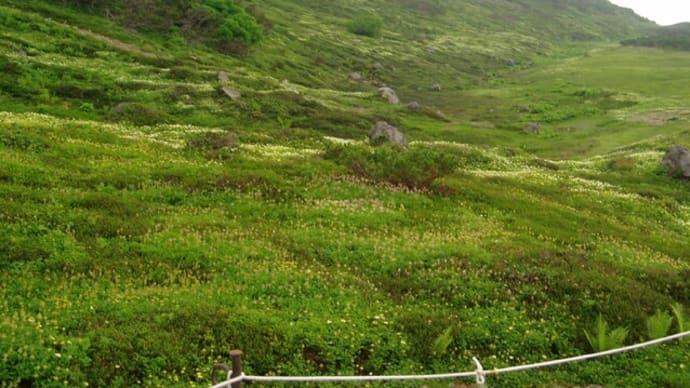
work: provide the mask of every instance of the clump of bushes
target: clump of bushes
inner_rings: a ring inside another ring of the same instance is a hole
[[[126,122],[136,125],[152,125],[170,122],[172,118],[165,112],[161,111],[154,107],[138,103],[120,103],[109,113],[109,119],[113,121]]]
[[[608,164],[608,168],[613,171],[620,172],[626,172],[634,170],[636,167],[636,162],[633,158],[622,156],[624,157],[618,157],[611,160]]]
[[[179,29],[186,39],[211,44],[226,51],[230,48],[240,48],[244,49],[259,42],[263,37],[263,27],[251,14],[231,0],[150,0],[146,1],[130,0],[107,1],[101,0],[71,0],[75,5],[89,8],[103,13],[128,27],[141,31],[167,32]],[[255,7],[251,7],[252,13],[259,14]],[[264,25],[269,22],[264,20]]]
[[[348,31],[355,34],[364,36],[373,37],[380,37],[383,24],[383,20],[379,17],[374,15],[362,15],[352,19],[347,26]]]
[[[386,145],[374,148],[358,146],[333,144],[327,146],[324,158],[335,162],[346,167],[357,176],[376,181],[389,183],[414,189],[424,189],[431,188],[436,179],[446,176],[454,171],[458,163],[456,157],[439,149],[427,146],[413,146],[404,151],[394,145]]]
[[[191,150],[198,150],[205,154],[209,159],[225,159],[231,157],[232,153],[239,147],[239,140],[237,134],[230,132],[221,133],[213,132],[209,132],[192,136],[187,142],[187,148]]]
[[[226,0],[207,0],[205,6],[212,14],[215,13],[219,19],[219,25],[217,31],[217,38],[223,41],[240,41],[249,44],[257,44],[262,38],[263,29],[256,21],[256,20],[241,8]]]

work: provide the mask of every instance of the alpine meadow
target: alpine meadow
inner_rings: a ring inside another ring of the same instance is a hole
[[[690,309],[690,23],[663,27],[603,0],[0,0],[0,387],[210,387],[212,366],[230,361],[229,350],[242,349],[245,374],[257,376],[409,375],[473,371],[475,356],[487,371],[610,350],[688,331]],[[614,356],[549,368],[485,377],[490,387],[690,387],[690,337]],[[474,378],[449,380],[310,384],[314,387],[470,387]],[[301,386],[253,382],[258,387]]]

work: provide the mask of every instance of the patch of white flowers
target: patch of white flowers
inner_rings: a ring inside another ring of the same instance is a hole
[[[298,148],[279,145],[261,144],[243,144],[238,148],[248,155],[250,159],[259,160],[265,159],[278,160],[276,161],[292,158],[301,158],[310,157],[319,153],[321,150],[306,148]]]

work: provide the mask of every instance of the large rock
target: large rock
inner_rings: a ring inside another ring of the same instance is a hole
[[[391,143],[401,145],[406,147],[408,143],[406,138],[402,132],[397,128],[384,121],[378,121],[375,125],[370,131],[369,136],[371,144],[375,145],[379,145],[385,143]]]
[[[238,91],[234,89],[227,87],[221,87],[218,91],[219,95],[231,98],[234,101],[238,101],[241,97],[241,93]]]
[[[378,89],[379,94],[380,92],[381,97],[385,98],[389,103],[394,104],[399,104],[400,100],[394,90],[388,87],[382,87]]]
[[[690,150],[679,145],[673,145],[666,154],[662,162],[668,169],[672,175],[690,179]]]

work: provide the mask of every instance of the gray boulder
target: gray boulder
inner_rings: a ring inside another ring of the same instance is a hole
[[[394,104],[399,104],[400,100],[394,90],[388,87],[382,87],[378,89],[379,94],[380,92],[381,97],[385,98],[389,103]]]
[[[349,78],[353,81],[361,81],[363,78],[361,74],[357,72],[354,72],[350,74]]]
[[[529,123],[527,127],[526,127],[524,131],[527,133],[540,133],[541,127],[541,125],[537,123]]]
[[[236,101],[240,99],[242,94],[238,91],[234,89],[227,87],[221,87],[218,91],[219,95],[230,98],[234,101]]]
[[[418,102],[414,101],[407,104],[407,108],[411,111],[418,111],[421,109],[421,105]]]
[[[662,162],[663,165],[665,165],[672,175],[688,179],[690,176],[690,150],[679,145],[673,145],[666,154]]]
[[[437,84],[432,85],[432,91],[440,92],[442,89],[442,88],[440,84],[436,83]]]
[[[217,78],[219,82],[223,83],[227,83],[229,80],[228,74],[224,71],[219,71],[217,75]]]
[[[397,128],[391,125],[384,121],[378,121],[371,130],[369,134],[370,143],[373,145],[378,145],[386,143],[391,143],[404,146],[407,146],[408,143],[406,138],[402,132]]]

